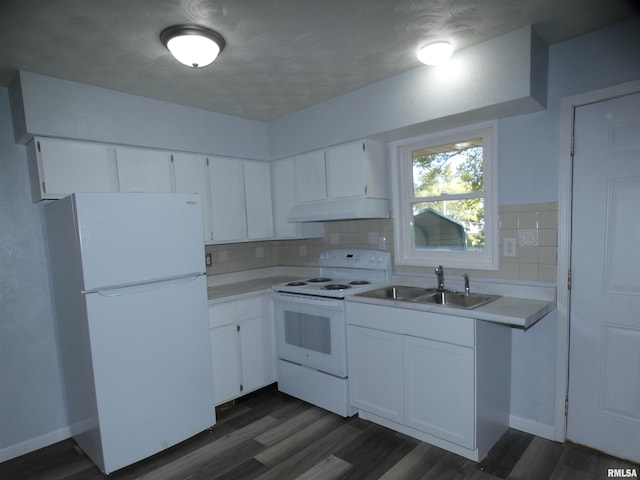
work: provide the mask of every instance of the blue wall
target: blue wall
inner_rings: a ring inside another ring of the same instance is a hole
[[[35,445],[44,445],[68,436],[67,421],[64,404],[52,302],[49,289],[48,270],[41,212],[42,206],[32,204],[31,200],[25,147],[14,143],[9,110],[7,89],[0,87],[0,387],[0,461],[11,456],[13,445],[36,439]],[[22,453],[18,445],[16,453]]]
[[[24,143],[33,135],[80,139],[124,145],[135,145],[145,147],[255,159],[267,159],[268,151],[267,127],[265,123],[150,99],[68,81],[60,80],[22,71],[16,86],[20,88],[20,99],[16,94],[12,100],[14,111],[22,109],[13,115],[18,121],[15,129],[17,140]]]

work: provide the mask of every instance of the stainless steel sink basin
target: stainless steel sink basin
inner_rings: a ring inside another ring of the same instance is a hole
[[[501,297],[495,295],[473,293],[467,294],[449,290],[440,290],[436,288],[425,288],[396,285],[376,289],[357,294],[356,296],[380,299],[413,302],[418,303],[429,304],[466,309],[471,309],[491,302]]]
[[[473,293],[467,294],[461,292],[441,291],[416,297],[412,300],[417,303],[433,304],[466,309],[471,309],[491,302],[501,297],[496,295],[482,294],[477,294]]]
[[[435,290],[406,286],[390,286],[364,292],[357,295],[357,296],[393,300],[403,300],[408,301],[434,291]]]

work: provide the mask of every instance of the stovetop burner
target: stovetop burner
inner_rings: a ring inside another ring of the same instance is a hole
[[[314,283],[322,283],[331,281],[331,278],[319,277],[318,278],[314,278],[307,280],[307,282]]]
[[[317,272],[308,274],[306,278],[291,278],[289,282],[272,286],[273,291],[287,295],[289,301],[297,295],[301,297],[319,297],[335,299],[340,299],[392,282],[391,271],[390,253],[381,251],[360,249],[336,249],[323,252],[319,255]]]
[[[350,285],[338,284],[330,284],[323,287],[324,290],[343,290],[351,288],[351,286]]]

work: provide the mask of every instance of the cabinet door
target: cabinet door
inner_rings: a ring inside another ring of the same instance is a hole
[[[240,395],[242,382],[241,378],[239,348],[237,325],[238,324],[234,323],[210,329],[212,352],[214,387],[214,404],[218,405],[234,398]]]
[[[323,200],[327,198],[325,163],[324,150],[310,152],[296,156],[294,162],[296,203]]]
[[[367,176],[365,145],[364,141],[359,141],[340,145],[327,149],[326,156],[327,194],[329,198],[336,198],[358,196],[366,196]]]
[[[475,399],[474,349],[426,339],[407,336],[404,339],[405,371],[405,423],[409,426],[470,449],[474,449]]]
[[[243,161],[238,159],[221,157],[210,157],[211,190],[212,196],[213,240],[218,242],[247,240],[247,228]]]
[[[296,204],[294,162],[294,158],[286,158],[271,162],[272,199],[273,205],[273,212],[274,234],[275,238],[314,238],[323,236],[323,226],[322,222],[315,222],[295,223],[286,221],[290,210]]]
[[[271,169],[273,211],[274,229],[276,238],[295,238],[298,234],[298,223],[288,223],[287,218],[289,211],[294,205],[296,201],[294,188],[295,184],[294,163],[293,158],[287,158],[271,162]]]
[[[152,150],[118,147],[116,150],[116,157],[119,186],[119,191],[124,192],[172,192],[171,166],[171,156],[170,152]]]
[[[253,317],[239,322],[239,330],[242,373],[242,391],[245,393],[258,389],[265,385],[264,345],[262,317]]]
[[[32,177],[33,197],[35,202],[44,199],[56,199],[75,192],[114,192],[118,190],[114,148],[106,145],[46,138],[36,138],[30,153],[30,163],[31,175],[37,178],[37,184]]]
[[[257,161],[244,161],[244,178],[246,205],[247,227],[248,240],[259,239],[272,238],[274,234],[273,219],[273,212],[271,200],[271,170],[269,162]]]
[[[201,201],[203,209],[203,220],[205,241],[210,241],[212,229],[211,222],[211,197],[210,193],[208,161],[206,157],[198,155],[186,154],[173,154],[173,164],[175,176],[175,190],[179,193],[197,193],[201,195]]]
[[[403,385],[403,353],[402,336],[395,334],[348,325],[348,331],[349,383],[352,405],[366,411],[400,423],[404,422]]]

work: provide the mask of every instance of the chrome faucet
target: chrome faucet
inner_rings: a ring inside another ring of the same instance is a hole
[[[444,273],[443,266],[441,265],[434,269],[437,276],[437,278],[438,290],[443,291],[445,290],[444,283]]]
[[[470,293],[469,276],[466,272],[463,274],[464,280],[464,291],[465,295],[469,295]]]

